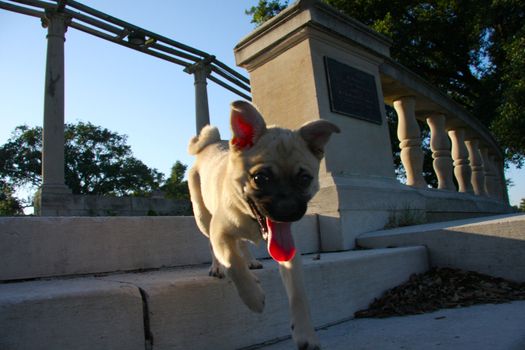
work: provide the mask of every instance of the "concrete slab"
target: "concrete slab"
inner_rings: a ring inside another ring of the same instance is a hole
[[[0,281],[46,277],[102,273],[120,271],[128,271],[200,264],[211,261],[208,239],[199,232],[193,217],[6,217],[2,217],[0,221]],[[316,215],[309,215],[293,225],[293,231],[298,246],[302,252],[315,252],[318,248],[317,219]],[[257,257],[268,257],[266,249],[262,243],[255,251]]]
[[[324,350],[345,350],[349,349],[358,350],[422,350],[440,349],[455,350],[525,350],[525,301],[517,301],[508,304],[488,305],[481,305],[465,308],[441,310],[429,314],[381,319],[355,319],[319,330],[318,333]],[[244,350],[288,350],[294,348],[293,342],[289,339],[274,344],[248,347]]]
[[[198,232],[193,217],[34,217],[30,218],[0,218],[0,267],[0,280],[7,280],[94,273],[143,269],[190,264],[197,264],[210,260],[207,239]],[[188,249],[189,244],[196,249]]]
[[[266,308],[262,314],[251,313],[237,295],[234,285],[227,279],[221,280],[207,276],[207,267],[176,269],[136,274],[132,273],[108,276],[101,279],[129,283],[140,287],[147,301],[150,329],[155,349],[235,349],[289,334],[288,304],[275,261],[265,260],[264,269],[254,271],[266,293]],[[380,296],[384,291],[407,280],[411,274],[425,272],[428,267],[425,247],[397,248],[322,254],[320,260],[313,260],[311,255],[303,256],[306,288],[309,296],[314,323],[319,326],[346,318],[359,309],[366,307],[373,298]]]
[[[144,350],[145,343],[142,299],[138,288],[128,284],[97,280],[93,278],[84,278],[80,279],[37,281],[18,283],[0,284],[0,349],[13,350],[85,349]]]
[[[394,247],[417,245],[425,245],[428,249],[431,266],[453,267],[477,272],[521,282],[525,282],[525,218],[525,214],[514,214],[429,224],[405,227],[362,234],[356,241],[359,246],[367,248]]]

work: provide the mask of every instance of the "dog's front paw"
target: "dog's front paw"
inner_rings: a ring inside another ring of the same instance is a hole
[[[258,313],[262,313],[264,309],[265,305],[265,295],[258,281],[254,280],[250,285],[242,286],[238,291],[241,298],[251,311]]]
[[[240,297],[248,308],[254,312],[258,313],[262,313],[265,305],[265,295],[263,291],[257,278],[246,270],[246,274],[239,276],[233,271],[229,271],[230,276],[235,284],[237,290]]]
[[[297,349],[302,350],[321,350],[320,342],[314,330],[310,328],[311,329],[305,329],[299,324],[297,328],[293,323],[291,326],[293,337],[297,347]]]

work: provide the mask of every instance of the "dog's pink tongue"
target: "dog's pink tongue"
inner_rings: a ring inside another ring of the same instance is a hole
[[[296,250],[294,243],[293,237],[291,233],[291,223],[274,222],[266,217],[266,222],[268,230],[268,249],[269,253],[273,259],[279,262],[289,261],[294,257]]]

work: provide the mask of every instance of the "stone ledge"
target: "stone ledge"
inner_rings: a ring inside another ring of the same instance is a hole
[[[238,296],[234,286],[229,280],[219,280],[207,276],[207,267],[196,269],[179,269],[138,274],[128,274],[108,276],[103,279],[134,284],[143,290],[148,301],[150,326],[155,349],[236,349],[289,335],[289,318],[287,298],[279,275],[276,263],[271,260],[264,260],[264,269],[254,271],[266,293],[266,307],[262,314],[254,314],[246,308]],[[311,255],[303,256],[306,289],[309,296],[313,319],[316,326],[320,326],[351,317],[356,310],[367,306],[369,302],[387,289],[406,281],[411,274],[426,271],[428,267],[425,247],[406,248],[321,254],[321,260],[313,260]]]
[[[87,274],[157,268],[168,266],[199,264],[211,260],[207,240],[198,230],[193,217],[38,217],[22,218],[0,218],[0,267],[0,280],[8,280],[81,274]]]
[[[362,247],[368,248],[397,247],[417,245],[425,245],[428,249],[431,266],[452,267],[475,271],[494,276],[521,282],[525,281],[525,221],[525,215],[521,214],[513,215],[503,215],[414,226],[378,231],[364,234],[358,237],[357,244]]]
[[[201,264],[211,261],[208,239],[199,232],[193,217],[17,217],[9,218],[0,218],[0,273],[0,281],[72,275],[128,271]],[[299,250],[306,253],[316,252],[318,247],[317,220],[314,215],[308,215],[294,225],[293,230]],[[268,257],[264,243],[253,249],[257,257]]]
[[[137,350],[144,350],[144,328],[142,299],[138,289],[132,285],[90,278],[80,279],[37,281],[18,283],[0,284],[0,349],[27,349],[36,350],[61,349],[90,350],[94,349]]]
[[[264,260],[264,269],[255,271],[266,293],[266,310],[261,314],[253,314],[242,303],[231,281],[207,277],[207,266],[168,269],[152,272],[117,274],[101,277],[88,277],[0,284],[0,349],[144,349],[146,333],[153,349],[234,349],[289,335],[288,302],[281,282],[276,263],[271,260]],[[320,260],[313,260],[311,255],[303,256],[306,289],[309,296],[315,325],[320,326],[351,317],[355,311],[364,307],[382,292],[407,280],[411,274],[425,272],[428,267],[425,247],[404,248],[322,254]]]

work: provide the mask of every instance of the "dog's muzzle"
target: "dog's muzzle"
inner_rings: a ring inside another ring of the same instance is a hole
[[[294,257],[296,250],[291,230],[291,222],[282,222],[274,221],[270,218],[261,214],[256,205],[252,200],[248,198],[247,202],[250,207],[255,218],[259,225],[262,238],[267,241],[267,248],[270,255],[273,259],[279,262],[289,261]]]

